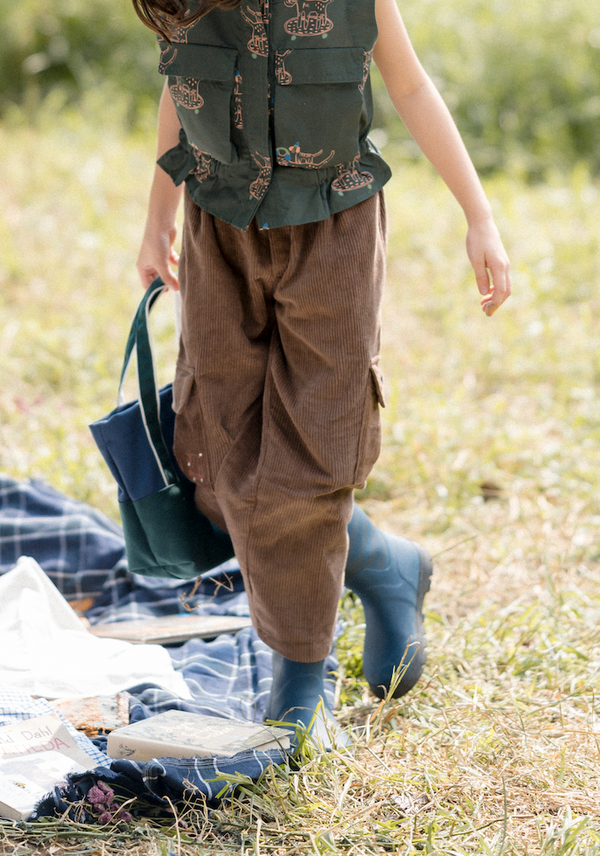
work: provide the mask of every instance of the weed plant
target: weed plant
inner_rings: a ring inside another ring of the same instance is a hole
[[[340,609],[347,626],[340,640],[339,721],[354,731],[353,753],[306,754],[299,770],[270,769],[256,786],[240,780],[238,798],[211,812],[195,801],[176,807],[179,821],[163,825],[143,815],[127,825],[99,828],[59,820],[21,826],[0,822],[0,854],[57,853],[150,856],[205,854],[396,854],[592,856],[600,855],[600,804],[598,692],[600,665],[599,528],[600,403],[599,188],[582,167],[534,187],[498,175],[485,184],[513,262],[514,296],[492,319],[484,316],[463,249],[465,227],[460,209],[426,164],[406,164],[391,145],[386,152],[396,171],[387,193],[390,228],[389,271],[384,310],[383,362],[387,388],[383,452],[365,490],[356,498],[380,526],[423,542],[435,557],[435,576],[426,605],[430,657],[423,680],[407,698],[381,703],[371,697],[359,671],[363,628],[360,604],[348,593]],[[23,124],[0,130],[3,179],[0,189],[0,366],[0,470],[20,478],[37,477],[117,518],[115,490],[86,426],[113,406],[125,335],[140,293],[133,264],[141,236],[154,147],[152,135],[125,136],[118,123],[95,124],[98,104],[90,94],[84,113],[55,126],[50,109],[35,130]],[[175,357],[171,297],[156,308],[155,331],[161,374],[169,380]]]

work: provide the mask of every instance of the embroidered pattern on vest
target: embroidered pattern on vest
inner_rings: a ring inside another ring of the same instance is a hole
[[[322,149],[314,153],[301,152],[299,141],[287,148],[285,147],[277,147],[277,163],[282,166],[298,166],[317,169],[323,166],[333,159],[335,155],[335,150],[332,150],[328,156],[319,161],[314,160],[323,153]]]
[[[293,37],[300,36],[325,36],[333,27],[333,23],[327,16],[327,6],[333,0],[285,0],[285,6],[296,6],[296,16],[288,20],[284,26],[285,31]]]
[[[190,172],[200,184],[210,177],[211,173],[210,167],[213,160],[212,156],[209,154],[200,150],[194,143],[191,143],[192,152],[197,162],[197,166]]]
[[[243,129],[242,97],[242,75],[237,69],[235,74],[234,95],[234,126],[238,129]]]
[[[286,51],[277,51],[275,58],[275,73],[277,81],[280,85],[288,85],[292,83],[292,75],[285,69],[285,59],[292,53],[291,49]]]
[[[161,51],[158,69],[160,74],[165,74],[168,67],[173,63],[177,56],[177,49],[172,45],[167,44]]]
[[[179,43],[188,43],[188,30],[195,25],[195,21],[191,23],[183,23],[172,30],[171,41]],[[191,13],[191,10],[187,10],[184,17],[188,17]]]
[[[367,171],[363,172],[359,172],[357,168],[360,160],[360,154],[358,154],[349,168],[344,164],[340,164],[335,167],[338,169],[338,177],[334,179],[331,185],[332,190],[336,191],[340,196],[347,192],[365,187],[370,187],[374,181],[374,177]]]
[[[268,42],[261,13],[251,9],[248,5],[245,12],[240,6],[240,12],[245,21],[252,27],[252,35],[247,44],[248,50],[254,55],[264,57],[268,57]]]
[[[262,155],[258,151],[251,153],[252,159],[259,168],[259,176],[250,184],[249,188],[250,196],[257,200],[261,200],[267,192],[270,183],[270,179],[272,171],[271,158]]]
[[[178,77],[175,84],[169,87],[170,94],[177,103],[186,108],[198,110],[203,106],[204,100],[198,90],[200,82],[190,78],[182,78]]]
[[[363,51],[364,56],[363,67],[363,75],[361,83],[358,87],[359,91],[363,93],[368,78],[374,51],[374,48],[369,51]]]
[[[175,43],[188,43],[188,31],[195,23],[182,23],[171,31],[171,38],[172,44],[166,43],[164,48],[161,49],[161,53],[159,65],[159,72],[164,74],[166,70],[175,60],[178,52]],[[187,10],[185,16],[186,17],[191,14],[191,10]]]

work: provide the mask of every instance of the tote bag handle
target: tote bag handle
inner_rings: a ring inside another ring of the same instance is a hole
[[[134,316],[125,350],[124,360],[119,384],[118,405],[124,404],[123,384],[132,359],[136,355],[138,386],[140,409],[147,438],[166,486],[180,483],[162,432],[160,421],[160,403],[152,344],[149,329],[149,314],[160,294],[168,288],[158,276],[149,286]]]

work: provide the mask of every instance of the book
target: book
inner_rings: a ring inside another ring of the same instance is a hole
[[[71,772],[83,772],[96,766],[97,762],[80,747],[58,716],[50,714],[26,720],[19,721],[0,727],[0,816],[14,820],[25,820],[32,812],[38,802]]]
[[[207,757],[231,757],[240,752],[255,749],[262,751],[274,748],[286,749],[290,746],[289,734],[286,729],[235,719],[228,719],[176,710],[162,713],[115,730],[109,734],[107,753],[111,758],[126,758],[137,761],[148,761],[153,758],[165,757],[178,758]]]
[[[173,644],[186,641],[192,638],[213,638],[223,633],[234,633],[252,624],[249,617],[225,616],[175,615],[94,625],[89,627],[90,633],[103,638],[114,638],[138,644]]]

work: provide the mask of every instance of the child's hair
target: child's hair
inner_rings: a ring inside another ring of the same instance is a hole
[[[171,41],[172,31],[183,23],[189,25],[208,13],[216,7],[231,8],[237,7],[242,0],[199,0],[198,6],[194,12],[189,12],[186,0],[133,0],[133,5],[136,13],[145,25],[167,41]]]

